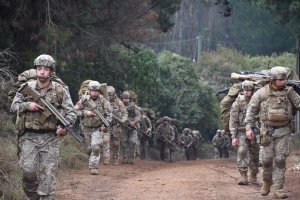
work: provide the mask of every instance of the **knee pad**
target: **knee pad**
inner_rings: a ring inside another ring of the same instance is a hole
[[[273,163],[273,162],[272,158],[264,158],[262,161],[262,165],[264,168],[268,168],[272,167]]]
[[[243,147],[245,146],[240,146],[238,149],[238,153],[241,159],[242,158],[246,158],[247,156],[247,148]]]
[[[23,178],[24,182],[27,182],[32,183],[36,181],[37,181],[37,176],[35,172],[25,172],[24,170],[23,174]]]
[[[92,146],[92,151],[94,155],[98,155],[100,153],[100,149],[98,145],[94,145],[96,146]]]
[[[281,169],[282,169],[286,166],[286,162],[285,157],[284,155],[277,155],[275,158],[275,166]]]
[[[110,142],[110,136],[106,135],[103,137],[103,143],[106,144]]]

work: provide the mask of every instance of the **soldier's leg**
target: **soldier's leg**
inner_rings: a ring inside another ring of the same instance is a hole
[[[129,134],[129,162],[130,164],[134,164],[135,162],[135,158],[136,148],[138,141],[137,131],[135,131],[137,130],[133,131],[130,133]]]
[[[286,161],[286,159],[289,154],[290,149],[289,148],[289,135],[286,135],[280,138],[276,139],[275,139],[274,143],[275,157],[274,156],[275,162],[273,174],[273,180],[275,192],[275,195],[279,198],[286,198],[288,197],[286,193],[283,190],[284,183],[285,181]]]
[[[35,144],[29,140],[27,139],[26,139],[22,141],[22,147],[20,159],[20,165],[23,171],[23,180],[22,178],[23,184],[23,188],[25,193],[27,197],[33,200],[37,200],[39,199],[39,195],[37,193],[37,189],[39,184],[37,175],[38,171],[38,165],[39,155]]]
[[[157,140],[158,146],[159,144],[160,154],[160,158],[163,162],[165,159],[165,142],[161,140]]]
[[[140,157],[141,159],[145,159],[146,158],[147,148],[147,140],[146,136],[142,135],[140,142]]]
[[[220,155],[219,156],[219,151],[218,147],[214,147],[214,159],[218,159]]]
[[[60,138],[52,135],[49,137],[45,137],[46,145],[41,148],[40,150],[40,154],[39,158],[40,160],[39,173],[39,182],[40,182],[38,187],[37,192],[40,196],[40,199],[49,200],[54,199],[54,195],[56,188],[56,180],[55,176],[57,172],[58,168],[59,153],[59,149],[61,142]],[[54,139],[52,138],[55,137]]]
[[[107,132],[103,133],[103,150],[104,164],[107,165],[109,164],[110,158],[110,132]]]
[[[85,130],[83,130],[84,139],[84,143],[86,147],[86,152],[89,157],[91,153],[92,152],[91,143],[91,133],[93,133]]]
[[[258,172],[259,164],[259,157],[260,145],[255,142],[251,144],[250,144],[249,148],[250,162],[249,166],[250,170],[250,183],[257,185],[258,185],[257,179],[257,175],[259,171]]]
[[[114,134],[118,137],[113,137],[112,140],[112,153],[113,161],[113,165],[117,165],[119,164],[118,160],[119,160],[120,142],[120,137],[121,127],[118,125],[116,125],[112,127],[114,132]]]
[[[248,174],[249,159],[248,155],[249,147],[249,142],[246,137],[245,134],[239,134],[238,141],[239,141],[238,143],[239,145],[237,155],[237,167],[240,173],[241,177],[238,181],[238,184],[241,185],[247,185],[248,183],[248,177],[247,172]]]
[[[128,129],[124,128],[122,128],[121,131],[120,138],[122,154],[123,159],[122,163],[127,164],[129,160],[128,161],[129,157],[129,136]]]
[[[267,145],[263,146],[262,152],[262,160],[263,174],[262,179],[263,177],[263,185],[261,188],[261,195],[264,196],[268,195],[270,191],[270,188],[272,184],[272,178],[273,164],[273,160],[274,154],[273,147],[274,143],[272,139],[271,142]]]
[[[102,140],[103,136],[102,135],[103,133],[99,131],[94,131],[91,135],[91,144],[92,152],[89,159],[89,167],[91,170],[91,174],[93,175],[97,175],[98,173],[99,164],[100,158],[100,146],[101,146],[103,142]]]
[[[141,144],[142,133],[140,132],[142,130],[140,130],[138,131],[137,132],[137,136],[135,148],[135,156],[136,158],[140,158]]]

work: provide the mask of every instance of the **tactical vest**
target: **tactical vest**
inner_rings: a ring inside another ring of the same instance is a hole
[[[127,107],[128,114],[128,118],[132,120],[134,120],[134,119],[136,116],[136,111],[135,113],[136,107],[135,105],[131,105]]]
[[[164,140],[163,134],[164,135],[165,135],[169,140],[172,135],[173,127],[170,125],[164,126],[166,125],[161,124],[163,125],[161,125],[157,128],[159,132],[157,133],[158,135],[157,134],[158,139],[163,140]]]
[[[288,98],[288,95],[290,91],[291,87],[288,87],[281,91],[273,91],[269,88],[268,84],[264,89],[262,96],[264,100],[262,102],[260,106],[260,120],[265,124],[269,126],[274,126],[276,127],[288,125],[292,119],[292,110],[293,108],[291,103]]]
[[[122,101],[118,98],[117,98],[112,102],[110,102],[112,109],[113,114],[117,115],[118,117],[122,116],[121,110],[120,107],[120,101]]]
[[[96,115],[97,116],[93,116],[87,117],[88,116],[83,116],[81,120],[81,124],[86,127],[91,128],[96,128],[102,126],[103,123],[100,118]],[[97,99],[95,100],[96,101],[92,100],[95,104],[99,112],[104,115],[104,97],[101,95],[99,95]],[[83,103],[84,111],[92,111],[92,108],[88,107],[85,103],[86,101],[90,101],[91,99],[89,95],[86,98],[88,99]]]
[[[58,121],[55,117],[54,115],[49,116],[43,123],[41,122],[40,121],[42,114],[41,112],[31,112],[29,111],[25,113],[25,129],[28,129],[34,131],[54,131],[57,129]],[[62,104],[64,94],[64,90],[62,85],[56,82],[52,82],[53,87],[54,85],[54,89],[55,90],[51,89],[46,93],[45,98],[53,105],[57,108],[57,110],[61,112],[62,110],[61,104]],[[24,96],[26,102],[34,102],[34,101],[33,97],[28,94]],[[35,88],[37,81],[31,81],[27,83],[31,88],[35,89]]]
[[[246,97],[242,94],[240,94],[237,98],[236,100],[238,105],[239,105],[239,117],[238,115],[239,121],[239,127],[245,127],[245,125],[244,120],[246,116],[247,106],[250,100],[251,99]]]

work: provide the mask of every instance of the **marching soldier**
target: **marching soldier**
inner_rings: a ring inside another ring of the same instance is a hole
[[[20,139],[22,147],[21,148],[20,165],[23,171],[23,188],[28,198],[34,200],[47,200],[54,199],[54,195],[56,187],[55,175],[58,169],[59,151],[63,136],[67,134],[66,129],[58,125],[59,121],[52,115],[48,116],[45,120],[41,120],[44,118],[43,114],[44,108],[36,102],[34,98],[29,94],[23,94],[18,91],[13,100],[11,107],[11,111],[17,113],[19,119],[18,123],[21,133]],[[37,79],[26,83],[30,88],[38,93],[53,105],[59,112],[63,111],[66,119],[70,124],[74,124],[76,120],[76,115],[73,104],[68,91],[60,84],[49,79],[55,71],[55,61],[51,56],[43,54],[37,57],[34,61],[34,66],[36,70]],[[23,84],[21,88],[25,85]]]
[[[100,83],[97,81],[91,81],[88,86],[88,94],[82,96],[75,106],[77,114],[80,118],[80,122],[84,136],[87,147],[87,151],[89,155],[89,167],[91,175],[98,175],[98,171],[100,158],[100,146],[107,147],[109,144],[110,138],[110,134],[107,127],[104,124],[103,120],[95,113],[94,109],[96,109],[110,122],[110,115],[111,109],[110,104],[100,93]],[[104,163],[108,164],[110,154],[104,156]],[[104,148],[103,152],[107,152]],[[92,105],[96,105],[93,108]]]

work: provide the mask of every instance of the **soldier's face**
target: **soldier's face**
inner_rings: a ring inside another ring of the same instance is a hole
[[[36,69],[37,74],[37,78],[41,81],[44,81],[49,79],[52,71],[50,70],[52,69],[46,66],[37,66]]]
[[[273,83],[274,86],[278,89],[283,89],[285,87],[286,83],[285,84],[285,79],[276,79]]]
[[[95,90],[90,90],[90,96],[94,99],[98,97],[99,95],[99,91]]]
[[[130,104],[129,103],[129,97],[126,97],[126,96],[122,98],[123,103],[126,105]]]
[[[252,90],[244,90],[244,92],[243,92],[245,97],[251,97],[253,93]]]

